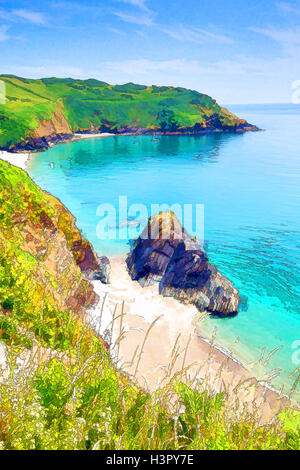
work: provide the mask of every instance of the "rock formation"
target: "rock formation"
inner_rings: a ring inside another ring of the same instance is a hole
[[[217,315],[233,315],[237,313],[240,299],[238,292],[230,281],[221,274],[214,265],[210,264],[206,255],[202,250],[196,239],[190,236],[181,225],[175,215],[170,210],[151,217],[146,228],[134,244],[131,252],[126,261],[129,273],[133,280],[137,280],[143,287],[159,281],[159,292],[164,296],[172,296],[185,303],[192,303],[201,311],[206,310]]]

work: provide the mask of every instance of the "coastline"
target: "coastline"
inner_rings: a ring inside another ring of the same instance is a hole
[[[105,285],[98,281],[93,281],[94,289],[100,299],[98,306],[89,311],[88,319],[95,332],[101,335],[109,346],[112,359],[122,371],[136,378],[139,385],[151,392],[164,385],[174,376],[187,367],[185,375],[186,380],[202,382],[215,392],[223,390],[224,385],[234,400],[238,395],[238,399],[250,410],[255,402],[263,421],[268,421],[278,412],[280,408],[290,402],[289,398],[281,394],[267,383],[256,378],[239,359],[201,334],[199,327],[199,321],[203,315],[193,305],[184,305],[175,299],[159,296],[157,285],[142,288],[138,282],[132,281],[126,270],[125,257],[111,258],[111,284]],[[145,340],[142,353],[140,348]]]
[[[11,152],[4,150],[0,150],[0,159],[5,161],[9,163],[26,171],[28,162],[35,152],[31,151],[26,152],[20,151],[15,151]],[[66,143],[88,139],[95,138],[104,138],[108,137],[115,136],[115,134],[108,133],[86,134],[82,134],[74,133],[72,138],[60,141],[56,143],[49,143],[49,149],[60,143]]]
[[[145,135],[160,136],[203,136],[211,134],[224,133],[232,133],[238,135],[248,132],[257,132],[262,130],[256,126],[246,123],[244,127],[230,128],[205,128],[196,131],[188,128],[175,131],[163,131],[150,128],[142,128],[126,127],[119,129],[115,133],[109,132],[91,132],[87,131],[81,132],[76,132],[69,134],[55,134],[47,135],[37,138],[29,138],[28,140],[19,142],[13,146],[12,151],[4,147],[0,148],[0,152],[5,152],[10,154],[21,153],[35,153],[45,151],[59,144],[68,143],[84,139],[123,136],[141,136]]]

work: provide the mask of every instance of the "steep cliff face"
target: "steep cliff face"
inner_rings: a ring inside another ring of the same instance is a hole
[[[62,112],[62,106],[60,106],[53,114],[51,118],[42,120],[37,118],[38,126],[32,133],[31,138],[38,139],[42,137],[53,136],[59,134],[72,134],[72,131],[70,127],[68,122]]]
[[[25,172],[5,162],[0,161],[0,332],[1,330],[1,317],[12,317],[28,328],[28,322],[34,329],[38,327],[40,316],[49,315],[54,322],[61,317],[67,321],[67,313],[82,314],[98,300],[92,285],[85,277],[100,276],[102,267],[90,244],[82,236],[75,224],[75,219],[57,199],[38,188]]]

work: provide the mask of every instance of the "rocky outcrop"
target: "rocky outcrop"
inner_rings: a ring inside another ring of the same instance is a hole
[[[63,105],[59,103],[57,110],[53,112],[51,118],[43,119],[37,119],[37,126],[30,134],[27,138],[15,144],[10,146],[9,151],[43,151],[56,144],[70,141],[74,138],[72,130],[66,118],[63,113],[64,109]]]
[[[51,119],[43,119],[45,120],[37,119],[38,127],[33,131],[32,136],[34,138],[39,138],[47,136],[58,135],[71,134],[72,132],[71,128],[67,120],[63,114],[63,106],[59,105],[57,110],[53,113]]]
[[[26,151],[33,152],[44,151],[55,145],[62,143],[70,142],[75,139],[73,134],[54,134],[49,136],[39,137],[30,137],[16,144],[10,146],[7,150],[15,152],[28,152]]]
[[[174,253],[177,247],[182,240],[187,238],[185,231],[174,214],[171,212],[167,212],[154,216],[149,219],[147,226],[139,238],[135,242],[130,256],[126,259],[128,270],[133,280],[137,280],[144,287],[161,280]]]
[[[214,115],[209,118],[200,124],[198,123],[190,127],[178,127],[173,130],[164,130],[160,127],[152,128],[146,128],[131,126],[124,126],[117,128],[114,130],[116,134],[127,135],[154,135],[152,134],[161,135],[203,135],[221,132],[234,133],[240,134],[247,132],[254,132],[259,131],[258,127],[249,123],[244,120],[237,120],[236,124],[233,126],[221,121],[218,115]],[[107,131],[101,127],[98,131]],[[107,132],[111,132],[109,128]]]
[[[207,311],[219,315],[233,315],[237,313],[240,299],[238,292],[230,281],[219,272],[215,266],[211,264],[195,238],[191,237],[181,225],[173,212],[167,211],[151,217],[145,230],[135,242],[132,250],[126,261],[129,273],[133,280],[137,280],[143,287],[159,281],[159,291],[164,296],[172,296],[185,303],[192,303],[201,311]]]

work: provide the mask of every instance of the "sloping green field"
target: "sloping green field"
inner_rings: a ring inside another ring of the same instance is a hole
[[[51,121],[54,113],[59,111],[66,120],[69,126],[69,132],[94,129],[116,131],[127,127],[144,128],[169,132],[179,131],[192,128],[199,130],[207,128],[233,130],[246,122],[240,120],[235,116],[219,106],[212,98],[199,92],[181,88],[136,85],[132,83],[113,86],[94,79],[84,80],[47,78],[38,80],[26,79],[13,76],[1,75],[0,79],[5,83],[5,103],[0,105],[0,147],[8,149],[32,136],[33,132],[38,130],[41,121]]]

